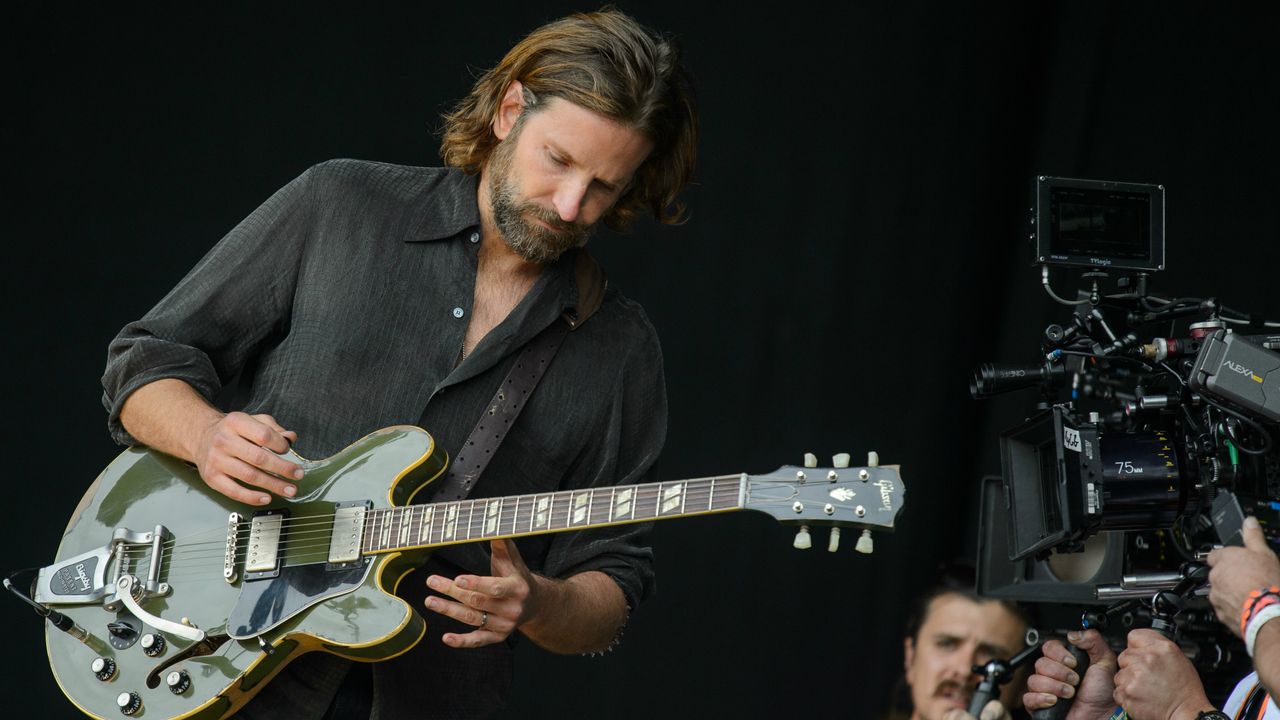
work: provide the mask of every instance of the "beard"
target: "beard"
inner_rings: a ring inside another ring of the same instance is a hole
[[[521,199],[517,189],[517,180],[512,165],[515,143],[519,133],[514,132],[496,146],[490,160],[489,193],[490,210],[497,229],[509,247],[524,260],[541,264],[553,262],[569,249],[585,245],[590,237],[591,227],[580,223],[563,221],[555,211]]]

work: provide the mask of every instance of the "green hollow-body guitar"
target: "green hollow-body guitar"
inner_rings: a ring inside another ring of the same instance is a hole
[[[422,638],[426,623],[416,610],[393,594],[400,579],[440,546],[661,519],[752,509],[801,526],[805,545],[809,526],[832,526],[833,550],[842,527],[891,529],[905,493],[896,466],[847,467],[847,457],[830,468],[786,467],[764,476],[736,475],[430,504],[409,504],[417,492],[444,472],[447,460],[427,432],[412,426],[396,426],[375,432],[323,461],[285,456],[306,469],[296,496],[259,507],[243,506],[211,490],[188,463],[142,447],[125,450],[93,483],[71,517],[54,562],[39,572],[34,597],[76,623],[68,633],[46,624],[48,658],[59,686],[74,705],[91,717],[226,718],[246,703],[290,661],[305,652],[324,651],[359,661],[383,661],[407,651]],[[865,531],[858,548],[870,542]]]

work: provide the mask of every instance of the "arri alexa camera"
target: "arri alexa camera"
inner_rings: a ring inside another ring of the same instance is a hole
[[[983,480],[978,589],[983,595],[1023,602],[1064,604],[1085,610],[1085,622],[1118,630],[1152,624],[1152,594],[1175,590],[1183,595],[1175,619],[1186,636],[1221,631],[1203,598],[1203,582],[1188,582],[1188,573],[1213,545],[1239,544],[1244,513],[1256,515],[1274,543],[1280,519],[1280,324],[1237,313],[1215,298],[1162,298],[1150,291],[1151,275],[1165,268],[1164,239],[1165,195],[1163,186],[1043,177],[1034,180],[1031,236],[1044,290],[1064,308],[1064,320],[1046,327],[1032,363],[983,365],[974,372],[970,391],[976,399],[1025,388],[1038,388],[1041,397],[1029,419],[1000,435],[1002,477]],[[1203,667],[1217,661],[1205,656],[1196,661]],[[1073,298],[1058,293],[1074,285]]]

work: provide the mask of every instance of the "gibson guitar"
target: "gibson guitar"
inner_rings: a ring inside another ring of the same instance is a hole
[[[764,476],[735,475],[430,504],[410,504],[415,494],[444,471],[447,460],[427,432],[415,427],[398,426],[375,432],[329,458],[312,462],[290,452],[286,457],[307,471],[296,496],[261,507],[243,506],[209,489],[190,464],[145,448],[126,449],[92,484],[72,516],[53,563],[39,571],[33,599],[63,615],[59,627],[46,623],[46,648],[57,683],[75,706],[92,717],[226,718],[247,702],[291,660],[308,651],[326,651],[359,661],[381,661],[405,652],[422,638],[426,623],[416,610],[393,594],[399,580],[437,546],[740,510],[757,510],[801,527],[795,545],[808,547],[810,526],[831,526],[833,550],[841,528],[862,529],[858,548],[868,552],[871,528],[891,529],[905,493],[896,466],[847,467],[847,456],[833,468],[785,467]]]

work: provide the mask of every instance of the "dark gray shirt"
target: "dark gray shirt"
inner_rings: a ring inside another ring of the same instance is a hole
[[[452,458],[513,364],[517,350],[576,303],[572,252],[544,271],[529,294],[462,362],[458,362],[472,307],[479,243],[476,178],[457,171],[338,160],[317,165],[276,193],[231,232],[145,317],[126,326],[111,344],[103,384],[110,431],[121,444],[134,442],[118,421],[121,404],[136,388],[162,378],[183,379],[208,399],[252,413],[267,412],[298,435],[297,452],[323,458],[373,430],[393,424],[422,424]],[[653,329],[640,307],[610,288],[598,313],[569,336],[472,494],[473,498],[647,481],[665,437],[666,405],[660,349]],[[652,553],[643,540],[649,526],[628,526],[529,538],[518,543],[530,568],[556,578],[596,569],[614,578],[632,608],[652,589]],[[437,570],[489,574],[487,544],[456,546],[432,556]],[[438,643],[438,632],[430,632],[420,645]]]

